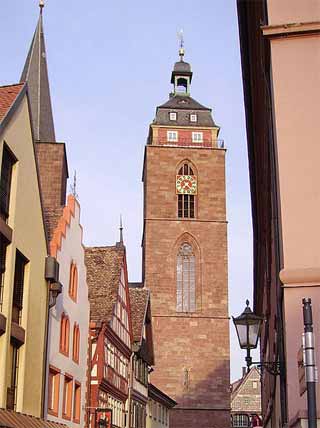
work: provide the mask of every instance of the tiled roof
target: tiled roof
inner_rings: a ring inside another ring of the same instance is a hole
[[[97,247],[87,247],[85,250],[85,262],[87,270],[87,281],[89,290],[90,312],[90,321],[103,321],[107,322],[111,319],[113,311],[113,307],[116,302],[120,278],[121,268],[123,262],[125,251],[124,247],[120,245],[121,246]]]
[[[141,342],[142,336],[143,326],[144,324],[146,311],[149,300],[149,290],[142,288],[130,288],[129,291],[130,295],[131,317],[132,321],[133,337],[134,342]]]
[[[0,122],[4,118],[10,109],[17,97],[21,91],[24,85],[25,84],[13,84],[15,85],[4,86],[0,87]]]
[[[63,428],[67,427],[67,425],[59,423],[48,421],[32,416],[21,413],[3,409],[0,409],[0,426],[3,426],[7,428]]]

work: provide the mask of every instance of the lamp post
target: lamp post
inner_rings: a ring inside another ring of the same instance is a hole
[[[241,350],[246,348],[247,352],[246,360],[248,370],[252,364],[252,359],[250,355],[250,349],[256,349],[257,347],[259,337],[263,318],[254,314],[249,306],[249,300],[246,300],[246,307],[242,314],[237,317],[232,317],[236,330]]]

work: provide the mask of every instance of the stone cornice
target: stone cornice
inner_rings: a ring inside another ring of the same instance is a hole
[[[268,38],[278,38],[298,36],[320,34],[320,21],[315,22],[293,23],[265,26],[261,26],[261,28],[263,35]]]

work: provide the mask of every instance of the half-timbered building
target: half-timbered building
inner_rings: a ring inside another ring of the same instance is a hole
[[[102,247],[93,247],[85,249],[87,272],[87,279],[89,290],[90,312],[90,326],[89,330],[90,354],[89,369],[91,378],[90,379],[88,399],[89,403],[88,419],[90,428],[95,427],[95,423],[102,419],[112,419],[112,427],[122,428],[126,426],[126,405],[128,398],[128,372],[131,354],[132,333],[130,313],[130,305],[125,247],[119,242],[116,246]],[[112,415],[109,414],[107,409],[112,409]]]
[[[148,396],[148,382],[149,372],[154,363],[154,358],[152,334],[150,295],[150,291],[145,288],[136,287],[130,289],[130,299],[132,320],[133,336],[133,347],[132,345],[133,355],[131,361],[131,365],[132,375],[130,383],[130,402],[129,406],[130,418],[130,428],[146,428],[146,420]]]

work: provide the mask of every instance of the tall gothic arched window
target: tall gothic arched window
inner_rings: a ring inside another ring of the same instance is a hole
[[[194,312],[196,309],[196,280],[195,261],[195,257],[192,246],[188,243],[183,243],[179,249],[177,257],[177,312]]]
[[[186,161],[178,170],[177,180],[178,212],[178,218],[195,218],[195,202],[197,190],[197,186],[196,177],[192,167]]]

